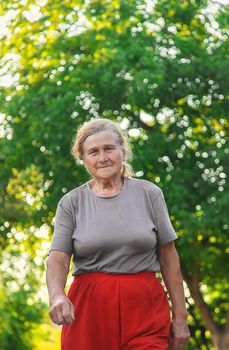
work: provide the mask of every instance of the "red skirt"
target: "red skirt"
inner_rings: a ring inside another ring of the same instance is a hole
[[[102,272],[91,272],[75,276],[69,290],[68,295],[74,306],[75,312],[75,320],[72,326],[63,326],[61,336],[61,350],[166,350],[168,347],[168,343],[170,324],[170,310],[168,301],[164,289],[153,272],[141,272],[134,274],[110,274]]]

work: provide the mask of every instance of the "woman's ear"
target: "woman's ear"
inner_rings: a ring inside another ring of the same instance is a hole
[[[85,163],[86,163],[85,160],[84,155],[82,155],[80,159],[81,159],[81,163],[85,168],[87,171],[87,167]]]
[[[123,160],[126,161],[126,153],[124,149],[122,149],[123,156]]]

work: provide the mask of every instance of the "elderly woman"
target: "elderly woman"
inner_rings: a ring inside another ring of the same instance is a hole
[[[189,337],[182,279],[179,260],[173,241],[178,237],[171,223],[162,190],[156,185],[148,181],[131,177],[131,168],[128,164],[129,150],[126,140],[117,124],[108,119],[97,119],[86,123],[78,129],[71,152],[75,158],[80,159],[91,176],[91,180],[65,194],[58,203],[55,219],[54,233],[47,262],[47,270],[46,277],[50,303],[50,317],[55,324],[62,325],[61,342],[61,350],[167,350],[182,350],[186,344]],[[74,264],[73,273],[74,279],[66,296],[64,291],[72,255]],[[172,303],[172,319],[170,319],[170,308],[164,289],[154,274],[160,270]]]

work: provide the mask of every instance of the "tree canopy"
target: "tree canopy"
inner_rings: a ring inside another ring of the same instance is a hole
[[[132,0],[80,1],[66,0],[54,2],[49,0],[30,1],[26,0],[18,2],[11,0],[2,2],[0,14],[2,20],[0,66],[0,143],[1,185],[0,260],[2,275],[0,282],[3,291],[0,295],[0,315],[7,309],[9,317],[5,326],[0,331],[0,342],[5,350],[11,349],[13,339],[17,333],[17,349],[31,349],[32,344],[29,329],[41,321],[46,309],[39,292],[57,202],[63,194],[86,181],[88,176],[83,167],[72,159],[70,151],[73,136],[78,126],[92,118],[104,117],[119,121],[123,130],[128,136],[134,154],[133,165],[136,177],[148,179],[162,188],[169,210],[171,220],[179,236],[176,244],[181,260],[183,275],[188,287],[187,298],[190,314],[190,325],[193,336],[187,349],[210,349],[213,343],[215,349],[223,350],[227,349],[229,325],[226,314],[228,295],[227,264],[228,244],[227,204],[229,199],[227,178],[228,170],[228,133],[227,104],[228,98],[227,83],[228,59],[227,42],[228,34],[226,5],[219,1]]]

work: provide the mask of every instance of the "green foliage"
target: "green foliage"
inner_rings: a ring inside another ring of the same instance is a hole
[[[101,116],[119,121],[128,134],[134,155],[133,165],[137,176],[151,180],[163,189],[173,224],[180,238],[177,243],[184,273],[188,280],[197,275],[201,293],[216,325],[222,327],[226,322],[226,306],[228,285],[226,260],[228,252],[228,231],[226,205],[229,199],[227,179],[228,169],[228,149],[226,145],[229,123],[227,117],[227,74],[228,56],[226,43],[228,18],[225,5],[213,5],[211,1],[173,1],[164,0],[149,2],[141,0],[79,1],[39,2],[35,7],[32,1],[16,2],[12,1],[2,1],[1,14],[7,19],[1,42],[0,73],[3,77],[0,92],[1,109],[0,114],[1,179],[0,196],[0,250],[13,254],[12,246],[17,250],[16,258],[23,260],[26,251],[30,272],[42,273],[44,265],[33,262],[38,255],[44,260],[48,248],[46,244],[52,230],[52,222],[57,202],[63,194],[86,181],[87,175],[81,165],[75,163],[70,155],[71,142],[76,128],[86,120]],[[0,314],[6,309],[8,314],[7,325],[0,332],[0,342],[8,349],[7,339],[12,339],[12,331],[17,335],[17,349],[32,346],[25,319],[32,324],[42,320],[43,306],[37,299],[32,312],[27,300],[34,297],[39,289],[40,278],[29,280],[29,275],[24,275],[20,289],[15,291],[6,287],[4,280],[0,282],[4,287],[1,301]],[[191,326],[194,337],[188,348],[193,349],[210,349],[209,338],[199,314],[192,304],[192,297],[188,296]],[[15,301],[15,307],[7,303],[6,295]],[[30,294],[22,287],[25,283],[31,286]],[[6,73],[12,77],[11,84],[7,83]],[[20,317],[20,305],[24,305],[21,322]],[[10,258],[3,254],[0,263]],[[9,266],[3,278],[10,276]]]
[[[9,290],[8,288],[4,288],[1,292],[5,294],[0,299],[1,302],[0,313],[1,320],[3,320],[0,332],[0,336],[1,342],[0,349],[9,350],[13,348],[19,350],[30,350],[33,345],[33,340],[31,337],[32,330],[35,328],[40,321],[40,317],[42,316],[42,308],[40,303],[35,303],[27,304],[31,299],[31,293],[23,289],[23,288],[16,291]],[[44,304],[43,307],[44,310]]]
[[[36,268],[27,258],[25,253],[14,250],[9,254],[3,253],[4,260],[3,267],[7,271],[1,271],[1,283],[0,306],[0,316],[3,321],[1,324],[0,335],[1,342],[0,349],[9,350],[13,348],[19,350],[26,349],[30,350],[33,346],[33,340],[31,336],[33,329],[35,329],[42,319],[44,311],[47,311],[47,307],[38,296],[37,293],[39,287],[39,283],[34,277],[33,271],[28,269],[28,267]],[[19,265],[15,267],[15,261]],[[10,258],[12,262],[6,259]]]

